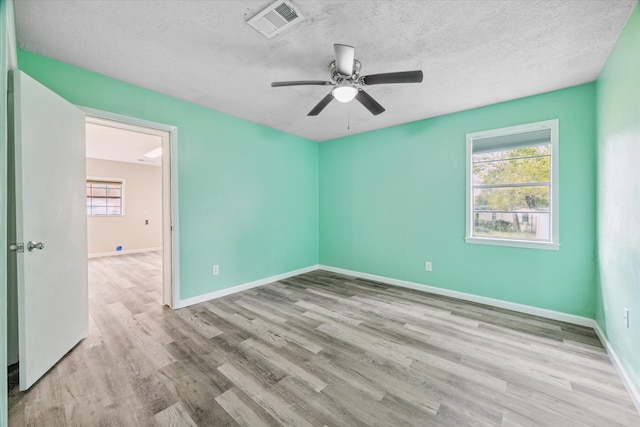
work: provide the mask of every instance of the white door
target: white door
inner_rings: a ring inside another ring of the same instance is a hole
[[[85,180],[85,117],[83,112],[24,73],[17,71],[13,73],[13,98],[15,155],[16,231],[17,242],[24,243],[24,251],[17,254],[18,333],[20,390],[28,389],[88,334],[88,291]]]

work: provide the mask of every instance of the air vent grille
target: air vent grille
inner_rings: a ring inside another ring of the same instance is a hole
[[[275,11],[280,15],[288,22],[290,22],[299,17],[296,13],[294,9],[285,3],[283,3],[281,4],[275,8]]]
[[[262,11],[248,21],[248,24],[265,36],[270,38],[284,31],[304,19],[304,16],[287,0],[278,0]]]
[[[267,21],[271,23],[277,30],[287,24],[287,21],[281,17],[282,16],[275,12],[277,11],[272,11],[267,14],[264,17]]]

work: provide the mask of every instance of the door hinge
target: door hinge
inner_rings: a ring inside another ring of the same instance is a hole
[[[12,243],[11,245],[10,243],[9,250],[11,251],[20,252],[20,253],[24,252],[24,243]]]

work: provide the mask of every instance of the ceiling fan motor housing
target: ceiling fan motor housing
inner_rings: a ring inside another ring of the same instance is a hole
[[[361,64],[359,60],[354,60],[353,67],[353,71],[351,75],[347,76],[340,74],[337,69],[336,61],[334,59],[329,65],[329,67],[331,78],[334,82],[339,83],[344,80],[348,80],[358,84],[359,75],[361,68]]]

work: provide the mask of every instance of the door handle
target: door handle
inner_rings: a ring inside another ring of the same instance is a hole
[[[35,249],[41,250],[44,249],[44,243],[42,242],[34,243],[36,242],[30,241],[27,243],[27,247],[28,251],[32,251]]]

